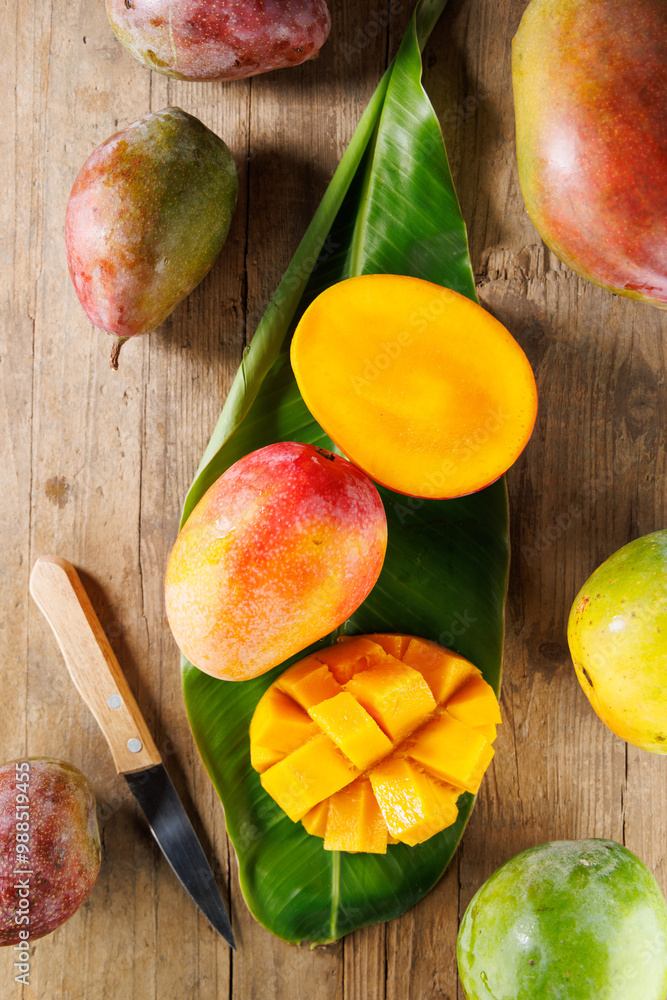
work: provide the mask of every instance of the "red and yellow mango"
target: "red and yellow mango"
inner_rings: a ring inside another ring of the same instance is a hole
[[[178,645],[192,663],[209,674],[228,680],[247,680],[269,670],[335,629],[364,601],[379,575],[386,549],[387,527],[383,504],[375,487],[365,475],[341,457],[311,445],[285,441],[262,448],[240,459],[209,488],[181,530],[170,556],[166,576],[166,606],[169,623]],[[304,709],[341,689],[333,676],[290,674],[292,687],[281,689]]]

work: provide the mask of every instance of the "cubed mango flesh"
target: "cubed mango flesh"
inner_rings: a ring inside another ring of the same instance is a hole
[[[488,724],[498,725],[502,722],[498,702],[492,687],[487,683],[481,675],[474,675],[447,701],[447,713],[473,727]]]
[[[457,799],[464,790],[475,793],[494,753],[492,744],[500,717],[495,694],[472,663],[430,641],[398,634],[349,637],[291,666],[267,691],[258,704],[250,729],[251,759],[263,786],[293,821],[301,821],[308,833],[324,838],[325,849],[385,853],[388,844],[402,842],[415,846],[456,821]]]
[[[494,750],[488,741],[479,731],[468,726],[444,711],[415,734],[406,751],[409,757],[438,778],[455,786],[473,793],[477,793],[483,775],[494,755]]]
[[[356,674],[345,684],[345,690],[351,693],[375,720],[394,744],[408,736],[416,727],[422,724],[437,707],[430,690],[420,673],[393,657],[389,656],[376,667]]]
[[[380,646],[364,636],[341,637],[338,642],[322,649],[313,654],[320,662],[326,664],[333,676],[341,685],[345,683],[359,671],[368,669],[385,658],[385,652]]]
[[[295,664],[282,674],[275,683],[279,690],[288,695],[307,711],[311,706],[333,696],[340,691],[341,687],[329,670],[327,666],[311,655]]]
[[[302,817],[301,822],[308,833],[323,838],[325,834],[330,800],[327,798],[315,806]]]
[[[319,729],[306,712],[298,704],[276,687],[272,685],[261,698],[255,710],[250,726],[251,758],[252,766],[260,773],[314,736]]]
[[[482,725],[473,727],[487,739],[489,743],[493,743],[497,737],[497,728],[495,724],[484,724]]]
[[[357,767],[362,771],[392,752],[392,743],[375,721],[356,699],[348,691],[343,691],[333,697],[322,702],[308,710],[311,718],[320,728],[352,762]]]
[[[413,637],[408,635],[396,634],[383,634],[371,634],[367,638],[380,646],[387,653],[401,660],[404,660],[404,654],[408,645]],[[426,640],[417,640],[421,642]]]
[[[344,756],[327,736],[321,733],[261,774],[260,780],[264,788],[293,821],[299,821],[314,806],[346,785],[359,775],[359,770]]]
[[[324,849],[349,852],[386,853],[387,848],[388,832],[386,824],[369,780],[363,777],[357,779],[330,797],[324,842]]]
[[[438,782],[405,758],[392,757],[370,770],[369,777],[376,798],[390,834],[403,842],[412,846],[429,838],[452,824],[457,819],[458,811],[456,803],[461,791]]]
[[[402,658],[404,662],[421,673],[429,687],[436,702],[443,706],[466,682],[470,677],[476,675],[481,676],[480,672],[471,662],[452,651],[432,642],[420,639],[413,639],[408,645]]]

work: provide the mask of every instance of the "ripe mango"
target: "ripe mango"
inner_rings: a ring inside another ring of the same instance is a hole
[[[519,176],[526,208],[540,236],[563,262],[587,279],[618,294],[667,308],[667,4],[660,0],[530,0],[512,44],[512,63]]]
[[[21,945],[50,933],[70,918],[92,891],[100,868],[101,853],[94,794],[86,778],[77,768],[63,761],[46,757],[34,757],[8,762],[0,767],[0,945]]]
[[[381,571],[387,540],[386,515],[377,489],[361,471],[339,456],[309,444],[282,442],[258,449],[237,461],[206,492],[181,530],[170,555],[166,576],[166,607],[169,624],[178,645],[190,661],[205,672],[227,680],[246,680],[264,673],[341,625],[366,598]]]
[[[130,337],[153,331],[209,272],[226,240],[237,198],[238,178],[232,155],[225,143],[199,120],[176,107],[146,115],[110,137],[91,154],[74,181],[66,211],[66,242],[69,270],[84,311],[94,325],[115,337],[110,366],[117,368],[119,347]]]
[[[235,80],[298,64],[316,56],[328,36],[331,20],[326,0],[105,0],[108,19],[119,41],[145,66],[169,76],[187,80]]]
[[[617,551],[595,570],[575,599],[568,621],[568,641],[577,676],[592,706],[605,724],[618,736],[637,747],[657,753],[667,753],[667,530],[661,530],[634,540]]]
[[[504,864],[483,885],[470,902],[460,926],[457,948],[458,966],[466,1000],[638,1000],[664,1000],[667,983],[667,906],[653,875],[635,855],[614,841],[594,839],[545,843],[524,852]]]

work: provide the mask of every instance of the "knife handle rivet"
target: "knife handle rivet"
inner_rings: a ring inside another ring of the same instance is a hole
[[[122,703],[122,699],[120,695],[116,694],[111,694],[107,700],[108,706],[112,709],[116,709],[120,707]]]
[[[142,742],[137,738],[132,738],[127,741],[127,746],[128,750],[132,753],[139,753],[142,749]]]

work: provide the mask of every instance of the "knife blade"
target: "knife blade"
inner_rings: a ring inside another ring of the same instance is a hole
[[[232,949],[236,948],[230,921],[212,871],[190,821],[162,762],[161,757],[87,594],[74,567],[64,559],[50,554],[38,558],[30,575],[30,593],[54,632],[74,684],[96,719],[109,746],[118,773],[123,775],[142,810],[158,845],[183,886],[204,915]]]

